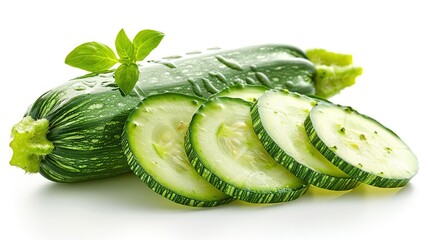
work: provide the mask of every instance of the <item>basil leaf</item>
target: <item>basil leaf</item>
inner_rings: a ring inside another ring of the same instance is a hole
[[[160,32],[153,30],[142,30],[135,36],[133,40],[134,48],[135,58],[137,61],[141,61],[155,48],[156,48],[163,38],[164,34]]]
[[[125,63],[129,63],[134,62],[134,46],[130,39],[128,37],[123,29],[121,29],[116,38],[115,42],[116,50],[120,58],[120,62]]]
[[[68,54],[65,60],[65,63],[71,66],[92,72],[96,72],[106,70],[110,68],[118,62],[115,54],[112,49],[105,45],[100,43],[94,42],[89,42],[78,46],[72,51]]]
[[[138,66],[134,63],[130,63],[132,64],[123,64],[119,66],[115,72],[114,77],[115,75],[115,81],[118,86],[123,94],[127,95],[131,92],[139,78],[139,71]]]

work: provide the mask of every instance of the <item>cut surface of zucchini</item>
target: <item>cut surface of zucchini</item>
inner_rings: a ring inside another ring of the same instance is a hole
[[[204,100],[194,97],[171,93],[146,97],[130,115],[125,127],[123,142],[128,161],[131,168],[137,176],[141,178],[150,188],[159,194],[175,202],[186,205],[195,206],[214,206],[230,202],[232,198],[217,189],[197,173],[190,163],[186,155],[184,147],[184,137],[191,119],[193,115]]]
[[[318,102],[318,100],[292,92],[276,90],[264,93],[252,107],[252,116],[253,126],[257,135],[270,155],[282,165],[302,180],[318,187],[334,190],[345,190],[353,188],[360,183],[357,179],[351,177],[339,169],[329,161],[312,145],[307,136],[304,125],[305,120],[310,111]]]
[[[333,163],[345,172],[365,183],[380,187],[400,187],[405,185],[418,171],[418,165],[417,158],[406,144],[392,131],[370,117],[361,114],[349,107],[330,104],[320,104],[314,107],[307,119],[305,125],[307,133],[313,145]]]
[[[219,189],[235,198],[248,202],[259,203],[268,203],[289,201],[297,198],[303,194],[307,187],[306,183],[297,178],[274,160],[269,155],[264,149],[254,132],[251,124],[250,109],[251,103],[238,98],[216,97],[203,104],[192,119],[185,141],[185,146],[188,156],[196,170],[206,179]]]

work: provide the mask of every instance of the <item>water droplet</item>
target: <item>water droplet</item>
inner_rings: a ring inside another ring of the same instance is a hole
[[[272,86],[270,79],[269,80],[268,76],[261,72],[256,72],[255,75],[257,80],[263,85],[271,88]]]
[[[223,64],[228,67],[235,70],[242,71],[243,69],[241,65],[235,61],[231,59],[227,59],[224,57],[220,55],[215,56],[215,58]]]
[[[250,69],[254,72],[258,71],[257,70],[257,69],[256,65],[250,65]]]
[[[223,83],[228,84],[228,82],[226,78],[222,73],[218,72],[209,72],[209,76],[217,78],[217,79]]]
[[[210,93],[214,94],[218,92],[220,91],[212,84],[210,80],[206,78],[202,78],[205,89]]]
[[[174,55],[172,56],[168,56],[161,58],[164,59],[168,60],[179,59],[183,57],[179,55]]]
[[[96,81],[94,80],[83,80],[82,83],[87,86],[91,88],[95,86],[96,85]]]
[[[207,48],[207,50],[219,50],[222,48],[218,47],[210,47],[212,48]]]
[[[108,78],[113,77],[113,72],[109,73],[101,73],[97,76],[104,78]]]
[[[168,61],[155,61],[153,62],[158,63],[170,68],[174,68],[178,67],[173,63]]]
[[[240,78],[237,78],[233,80],[233,83],[236,85],[244,85],[245,83],[245,81],[244,80]]]
[[[117,87],[116,83],[113,81],[102,81],[100,84],[101,86],[106,87]]]
[[[193,80],[192,79],[188,79],[188,82],[191,84],[193,92],[198,96],[203,96],[200,86]]]
[[[82,91],[87,89],[88,88],[84,85],[80,83],[75,84],[73,85],[73,89],[77,91]]]
[[[202,54],[201,53],[203,52],[199,51],[191,51],[186,53],[188,55]]]
[[[246,83],[249,84],[256,84],[256,82],[253,78],[249,77],[246,78]]]

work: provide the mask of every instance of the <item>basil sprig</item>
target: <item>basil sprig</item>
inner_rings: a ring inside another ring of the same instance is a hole
[[[96,42],[88,42],[80,45],[70,52],[65,59],[65,63],[71,66],[85,70],[93,73],[104,72],[119,63],[119,67],[114,72],[115,81],[122,93],[126,95],[131,92],[139,78],[140,73],[136,62],[141,61],[148,56],[151,51],[156,48],[164,37],[163,33],[153,30],[143,30],[136,34],[132,42],[122,28],[117,35],[115,42],[116,51],[119,57],[119,59],[112,49],[106,45]]]

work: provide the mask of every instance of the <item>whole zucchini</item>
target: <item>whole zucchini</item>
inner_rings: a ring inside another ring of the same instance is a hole
[[[130,171],[127,161],[121,146],[121,136],[125,122],[131,110],[145,97],[156,93],[177,92],[207,98],[230,85],[263,85],[270,88],[285,88],[304,94],[315,94],[314,78],[316,71],[315,65],[307,59],[306,54],[297,48],[285,45],[262,45],[224,51],[209,49],[207,53],[190,52],[184,56],[171,56],[158,61],[145,62],[140,68],[140,78],[132,93],[126,97],[122,96],[115,83],[113,74],[94,74],[72,80],[45,93],[34,102],[25,115],[24,119],[13,127],[11,146],[13,150],[11,164],[22,168],[27,172],[38,172],[48,179],[58,182],[74,182],[118,175]]]

